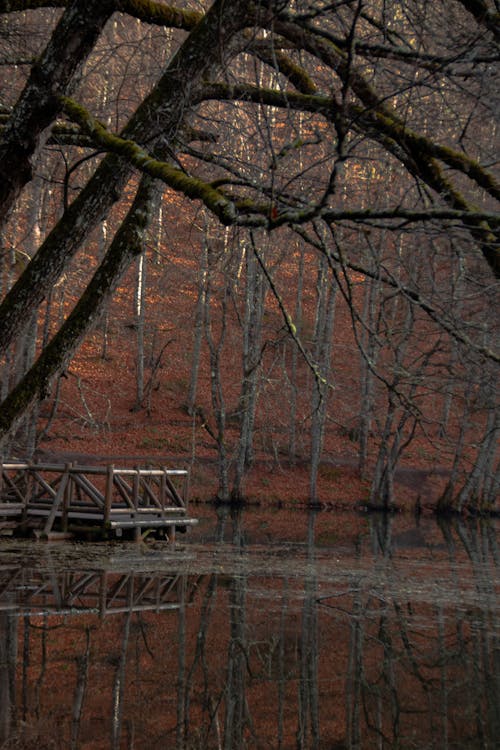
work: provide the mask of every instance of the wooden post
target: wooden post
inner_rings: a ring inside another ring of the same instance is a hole
[[[107,476],[105,496],[104,511],[104,525],[108,524],[110,520],[111,509],[112,503],[113,489],[114,475],[114,465],[110,464],[107,468]]]
[[[139,499],[140,477],[140,471],[139,467],[135,467],[135,472],[133,484],[133,504],[136,510],[139,506]]]
[[[159,500],[161,508],[161,514],[163,518],[164,512],[163,508],[167,505],[167,490],[166,475],[166,471],[165,467],[162,467],[162,473],[160,478],[159,489]]]
[[[66,470],[61,477],[59,488],[53,500],[51,509],[48,515],[43,531],[43,535],[48,535],[52,529],[53,524],[59,507],[63,501],[69,476],[69,472]]]
[[[165,472],[166,470],[163,466],[162,472],[159,483],[159,501],[162,511],[166,503],[166,489]]]
[[[188,506],[189,488],[190,475],[188,470],[186,470],[186,473],[184,477],[183,488],[183,495],[184,507],[187,513]]]
[[[139,505],[140,476],[140,468],[136,466],[135,470],[136,472],[134,476],[133,485],[133,504],[136,510],[138,509]],[[134,540],[139,543],[142,539],[142,535],[140,526],[136,526],[134,529]],[[138,519],[136,513],[135,518],[136,522]]]
[[[73,462],[65,464],[65,471],[68,476],[68,478],[63,498],[62,505],[61,528],[62,532],[67,532],[68,528],[68,508],[71,503],[73,490],[73,485],[72,478],[70,472]]]

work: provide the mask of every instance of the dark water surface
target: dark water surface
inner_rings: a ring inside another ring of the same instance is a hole
[[[500,747],[500,665],[498,524],[492,520],[435,524],[434,519],[345,515],[292,511],[230,513],[203,508],[201,523],[174,548],[163,542],[96,544],[0,540],[0,748],[128,748],[136,750],[159,748],[368,748],[433,748],[437,750]]]

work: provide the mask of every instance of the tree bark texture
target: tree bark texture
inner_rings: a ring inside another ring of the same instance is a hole
[[[89,0],[83,3],[78,0],[68,0],[65,10],[44,52],[32,68],[30,76],[2,134],[0,142],[0,228],[23,187],[33,176],[33,165],[43,142],[44,134],[55,118],[60,108],[58,96],[69,91],[72,81],[98,40],[104,26],[114,10],[115,3],[111,0]]]

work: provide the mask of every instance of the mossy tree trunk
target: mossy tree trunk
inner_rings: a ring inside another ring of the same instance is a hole
[[[156,186],[150,178],[145,177],[142,181],[134,201],[127,216],[116,235],[109,249],[81,298],[58,332],[46,346],[36,361],[0,406],[0,445],[37,401],[41,401],[50,394],[51,386],[55,377],[64,370],[103,311],[116,286],[133,259],[142,253],[144,235],[150,219],[150,206],[155,197]]]

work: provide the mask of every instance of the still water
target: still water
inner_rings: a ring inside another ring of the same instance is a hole
[[[233,513],[202,508],[200,525],[173,547],[163,542],[98,544],[80,543],[43,543],[5,539],[0,541],[0,748],[75,749],[245,748],[454,749],[497,748],[500,736],[500,664],[497,521],[437,523],[427,518],[364,516],[287,511]]]

